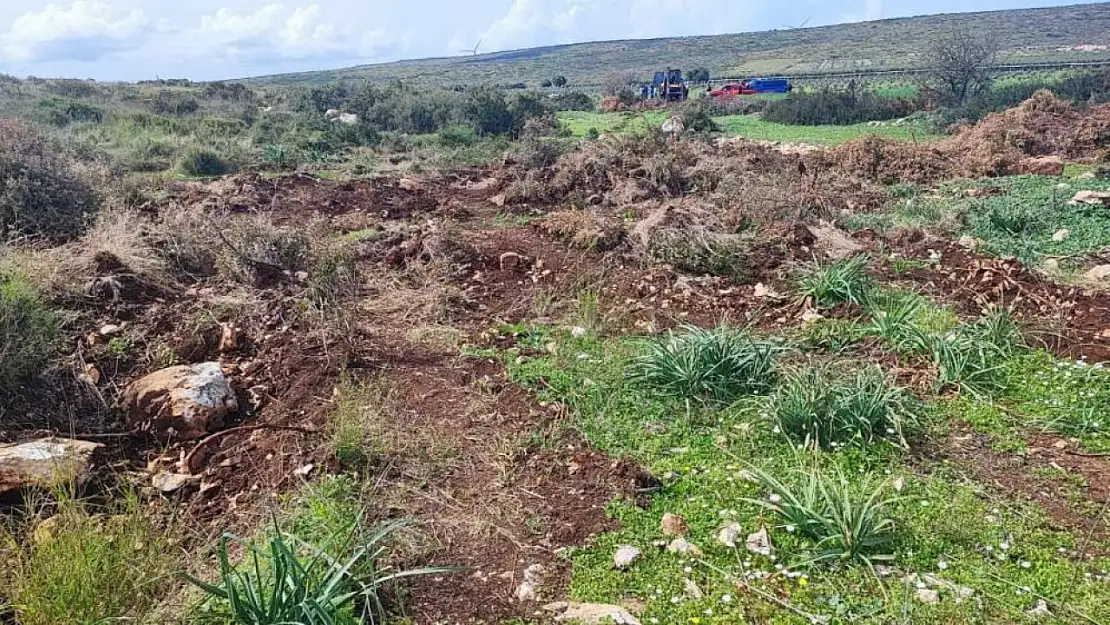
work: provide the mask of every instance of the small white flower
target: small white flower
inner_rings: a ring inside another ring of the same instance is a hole
[[[672,596],[669,601],[673,604],[677,604],[681,602],[681,598],[677,596]]]
[[[577,326],[571,329],[571,335],[576,338],[580,338],[586,335],[587,331],[584,327]]]
[[[785,525],[785,530],[789,533],[793,533],[797,530],[796,529],[794,525],[787,525],[786,527]]]
[[[781,496],[775,493],[773,493],[768,496],[768,501],[771,503],[779,503],[781,500]]]
[[[731,595],[725,594],[719,600],[723,603],[729,603],[733,600],[732,599]]]
[[[945,570],[947,569],[949,565],[946,561],[942,560],[938,562],[938,568],[941,570]]]
[[[1020,566],[1025,569],[1029,569],[1032,565],[1031,562],[1022,560],[1020,563]]]

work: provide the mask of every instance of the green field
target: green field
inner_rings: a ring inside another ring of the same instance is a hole
[[[834,145],[870,134],[905,140],[932,140],[938,138],[920,127],[911,124],[897,125],[890,123],[875,125],[861,124],[849,126],[793,126],[762,121],[758,114],[717,117],[715,121],[729,136],[740,136],[751,139],[823,145]],[[602,134],[618,134],[634,132],[650,127],[659,127],[669,116],[668,111],[656,111],[601,113],[579,112],[574,111],[559,113],[558,118],[575,137],[585,137],[592,127]]]

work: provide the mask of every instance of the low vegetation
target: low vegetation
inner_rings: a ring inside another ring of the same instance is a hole
[[[9,389],[28,377],[39,373],[50,362],[55,350],[59,336],[59,320],[32,285],[23,278],[16,275],[0,276],[0,390]]]

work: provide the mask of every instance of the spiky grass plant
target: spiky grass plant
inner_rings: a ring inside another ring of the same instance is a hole
[[[903,389],[892,382],[875,366],[841,375],[824,368],[805,368],[790,374],[770,398],[770,411],[780,430],[796,442],[804,445],[832,449],[853,445],[865,445],[884,438],[905,447],[905,431],[917,421],[917,402]]]
[[[989,313],[974,323],[957,329],[933,342],[932,355],[937,372],[936,385],[938,391],[953,389],[979,396],[989,395],[1003,389],[1005,385],[1004,367],[1006,360],[1013,356],[1022,343],[1021,333],[1009,312],[1002,308]]]
[[[872,319],[868,329],[869,333],[881,338],[895,351],[906,353],[919,353],[928,351],[932,338],[921,326],[918,322],[924,304],[922,299],[914,297],[898,297],[889,296],[875,299]]]
[[[402,578],[456,571],[447,567],[429,567],[398,571],[379,566],[388,549],[385,540],[406,523],[398,522],[385,525],[361,544],[355,544],[359,534],[353,526],[348,534],[351,544],[345,559],[336,559],[322,549],[284,533],[276,522],[264,549],[229,535],[222,537],[217,552],[219,563],[219,582],[211,583],[186,575],[184,579],[200,588],[210,600],[216,600],[225,617],[237,625],[354,625],[358,623],[381,624],[387,622],[387,610],[381,596],[382,588]],[[247,561],[238,567],[232,564],[229,552],[234,541],[243,544],[247,552]]]
[[[888,549],[896,534],[896,526],[888,511],[899,499],[891,494],[888,482],[869,476],[852,483],[839,471],[829,474],[817,469],[799,468],[790,482],[783,482],[762,471],[751,471],[754,481],[768,492],[768,498],[749,501],[776,513],[782,526],[786,526],[815,542],[814,551],[804,564],[837,563],[862,563],[872,567],[874,563],[894,560]]]
[[[824,267],[813,267],[802,276],[800,284],[800,293],[802,297],[809,298],[817,308],[831,308],[845,303],[863,307],[867,305],[875,289],[873,282],[866,272],[869,257],[862,254],[844,258]]]
[[[630,381],[665,395],[707,403],[732,401],[742,396],[764,394],[772,388],[776,381],[776,360],[782,348],[775,344],[758,340],[746,331],[724,326],[708,329],[689,326],[658,340],[647,343],[647,353],[635,360],[627,372]]]

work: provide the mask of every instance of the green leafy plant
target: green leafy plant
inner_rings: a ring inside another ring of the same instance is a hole
[[[890,439],[905,447],[905,430],[916,421],[916,403],[908,393],[888,380],[877,367],[869,367],[842,376],[820,368],[806,368],[789,375],[770,398],[770,411],[780,430],[796,442],[827,448],[836,448],[856,444],[867,444],[882,439]]]
[[[814,551],[807,564],[859,562],[871,566],[876,562],[890,561],[895,557],[887,551],[895,535],[896,526],[888,511],[899,500],[889,495],[887,482],[867,476],[859,480],[848,480],[839,470],[833,474],[826,474],[815,468],[797,470],[797,478],[791,483],[785,483],[761,471],[751,471],[754,481],[769,492],[767,499],[747,500],[777,514],[781,523],[815,542]]]
[[[896,351],[906,353],[919,353],[928,351],[932,340],[930,334],[917,322],[923,310],[924,300],[916,297],[887,297],[877,301],[868,332],[885,340]]]
[[[865,271],[870,258],[866,255],[855,255],[837,261],[827,266],[813,268],[801,278],[800,293],[803,297],[811,299],[814,305],[820,308],[831,308],[843,303],[851,304],[862,307],[867,305],[874,291],[874,284]]]
[[[374,624],[386,623],[386,606],[381,596],[382,589],[391,583],[407,577],[453,572],[458,569],[447,567],[428,567],[398,571],[377,565],[388,549],[384,541],[406,522],[397,522],[385,525],[361,544],[355,544],[358,534],[357,527],[347,527],[351,543],[347,556],[342,559],[333,558],[324,550],[284,533],[275,521],[265,550],[229,535],[222,536],[217,552],[219,563],[219,582],[209,583],[185,574],[185,579],[202,590],[210,600],[217,600],[229,619],[238,625],[353,625],[364,622]],[[239,567],[232,565],[229,553],[233,541],[242,544],[247,550],[247,563]]]
[[[772,388],[776,380],[776,359],[782,348],[772,343],[756,340],[747,332],[725,326],[709,329],[687,326],[678,333],[671,333],[661,339],[647,343],[647,353],[634,361],[628,372],[630,380],[664,395],[706,402],[727,402],[744,395],[764,394]]]
[[[807,325],[801,343],[807,347],[825,350],[831,353],[840,353],[848,349],[866,335],[866,328],[861,327],[856,321],[826,318]]]
[[[179,165],[181,172],[188,176],[199,177],[220,176],[234,171],[234,166],[224,158],[212,150],[202,149],[190,149],[181,158]]]

